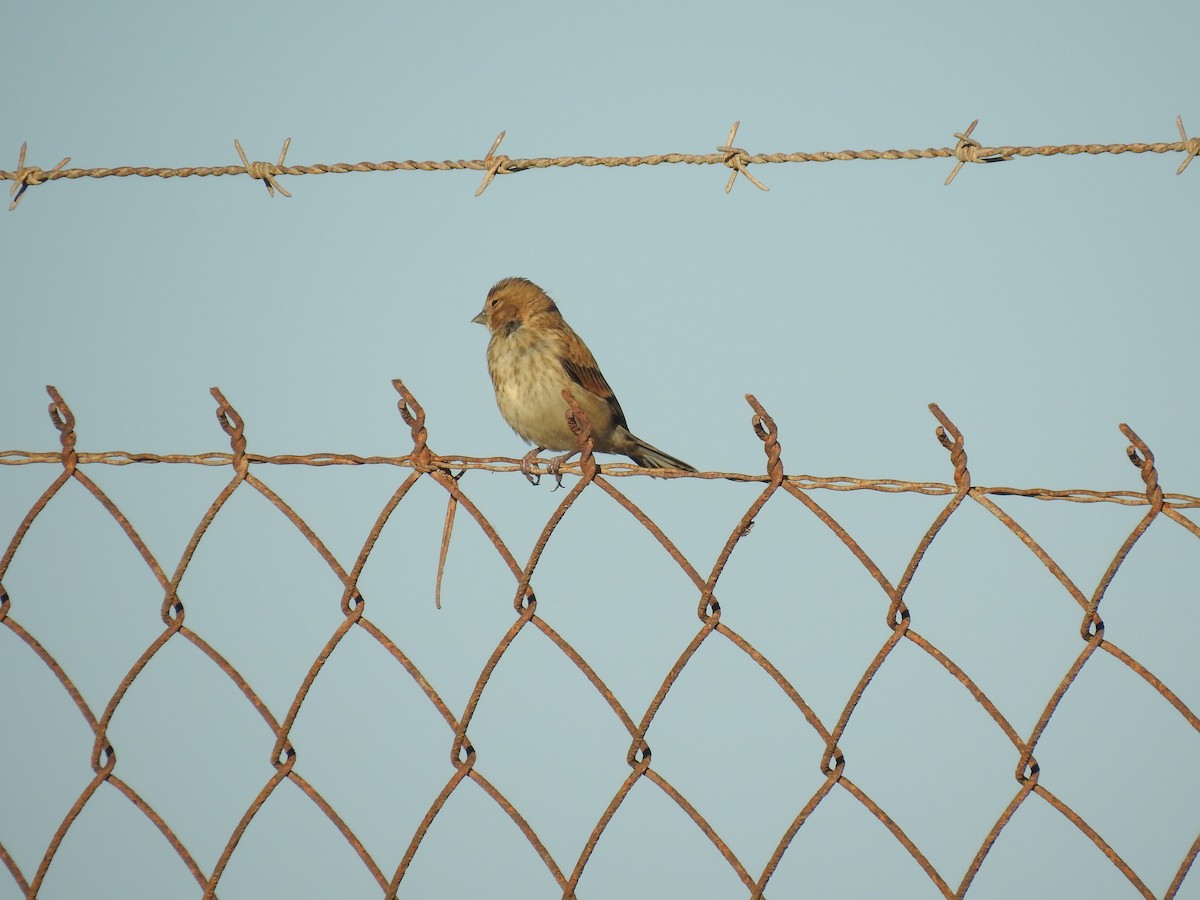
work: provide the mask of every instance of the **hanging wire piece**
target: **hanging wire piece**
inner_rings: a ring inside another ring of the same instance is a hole
[[[733,170],[730,175],[725,188],[725,193],[729,194],[739,172],[763,192],[770,189],[749,172],[750,156],[745,150],[735,147],[733,143],[740,125],[740,121],[735,121],[732,126],[725,145],[718,147],[717,150],[725,155],[724,164]]]
[[[273,164],[263,161],[249,161],[239,141],[235,139],[234,144],[248,175],[257,180],[262,180],[272,198],[277,190],[284,196],[289,198],[293,196],[277,182],[275,176],[282,173],[283,165],[292,138],[288,137],[284,142],[277,164]]]
[[[486,173],[474,196],[478,197],[485,191],[497,174],[509,174],[515,170],[510,168],[511,159],[506,155],[502,154],[495,156],[496,151],[506,135],[506,131],[500,131],[483,160],[486,165]]]
[[[1185,159],[1180,165],[1177,170],[1177,175],[1182,174],[1200,152],[1200,137],[1189,138],[1186,132],[1181,116],[1177,116],[1177,125],[1185,153],[1187,154]]]
[[[957,161],[952,171],[943,183],[947,186],[951,184],[965,163],[990,163],[1008,161],[1012,159],[1012,155],[985,155],[981,153],[982,145],[970,136],[980,121],[976,118],[964,132],[953,134],[959,140],[954,150]]]
[[[25,162],[27,147],[27,142],[23,142],[20,150],[17,168],[12,176],[13,183],[10,189],[10,196],[14,197],[9,207],[10,212],[15,210],[26,190],[29,186],[42,184],[52,176],[57,175],[70,160],[70,157],[65,157],[48,173],[37,167],[26,167]]]

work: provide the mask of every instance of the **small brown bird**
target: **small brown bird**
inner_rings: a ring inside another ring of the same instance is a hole
[[[626,455],[641,467],[680,469],[695,473],[694,467],[655,448],[629,432],[621,406],[586,345],[565,321],[554,302],[540,287],[525,278],[513,277],[501,280],[490,289],[482,311],[471,321],[487,326],[491,334],[486,358],[501,415],[518,435],[536,447],[522,458],[522,472],[536,484],[531,465],[542,450],[571,451],[550,461],[550,473],[557,475],[558,468],[577,448],[577,440],[566,422],[567,405],[560,392],[568,388],[590,420],[595,451]]]

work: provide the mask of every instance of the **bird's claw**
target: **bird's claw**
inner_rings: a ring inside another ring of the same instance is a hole
[[[541,475],[533,471],[533,467],[538,455],[544,448],[536,447],[521,458],[520,468],[522,473],[526,478],[530,484],[536,486],[540,484]]]
[[[535,486],[540,485],[541,473],[534,472],[534,464],[540,461],[537,455],[546,448],[536,447],[521,458],[520,465],[520,470],[531,484]],[[562,487],[562,477],[561,466],[579,451],[573,451],[568,453],[545,460],[546,472],[555,478],[556,485],[554,491]]]
[[[553,458],[547,461],[547,470],[549,474],[553,475],[556,481],[556,486],[554,490],[562,487],[562,479],[561,466],[574,455],[578,451],[573,451]]]

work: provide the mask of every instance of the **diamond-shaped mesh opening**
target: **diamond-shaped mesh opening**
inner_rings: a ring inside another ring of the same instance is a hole
[[[537,530],[514,521],[512,490],[476,472],[513,472],[512,462],[439,457],[428,448],[422,408],[397,381],[415,447],[405,457],[258,457],[248,453],[241,417],[214,389],[232,453],[185,457],[77,453],[72,413],[52,389],[61,454],[5,453],[0,462],[58,464],[41,491],[30,490],[29,465],[12,493],[29,511],[0,518],[12,535],[0,563],[5,589],[0,616],[0,714],[18,730],[0,784],[4,803],[37,809],[22,829],[0,816],[0,856],[20,893],[79,894],[106,864],[106,883],[130,896],[151,895],[165,881],[201,895],[487,895],[501,881],[526,896],[883,894],[909,891],[954,897],[1019,884],[1048,839],[1094,891],[1176,896],[1200,848],[1194,759],[1200,743],[1194,660],[1182,634],[1180,584],[1195,587],[1199,498],[1162,492],[1149,448],[1126,428],[1144,491],[1056,491],[972,486],[962,434],[934,407],[955,474],[950,485],[786,475],[775,423],[752,397],[754,431],[766,451],[766,474],[698,473],[715,500],[686,514],[708,521],[681,547],[669,535],[681,523],[679,483],[624,480],[631,467],[595,465],[586,420],[576,411],[581,456],[557,494],[537,493],[546,518]],[[102,467],[156,462],[222,471],[206,500],[163,501],[161,467],[141,494]],[[1075,542],[1069,521],[1116,511],[1101,530],[1109,541]],[[881,529],[870,511],[909,500],[904,528]],[[138,524],[172,514],[165,536],[147,540]],[[1058,522],[1028,504],[1075,504]],[[1172,770],[1170,782],[1142,783],[1147,765]],[[345,492],[336,485],[357,466],[374,470]],[[1047,878],[1024,885],[1031,895],[1057,892]],[[1119,793],[1125,817],[1097,798]]]

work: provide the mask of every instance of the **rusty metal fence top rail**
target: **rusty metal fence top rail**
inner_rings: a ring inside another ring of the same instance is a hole
[[[564,470],[576,477],[541,530],[527,559],[522,562],[459,483],[465,470],[517,471],[516,460],[441,456],[430,449],[423,408],[398,379],[398,410],[411,431],[412,452],[398,457],[328,454],[265,456],[248,453],[244,421],[219,390],[212,389],[218,420],[230,443],[230,452],[191,455],[77,451],[74,415],[52,386],[49,413],[62,447],[58,452],[0,451],[0,465],[58,464],[62,469],[25,514],[0,559],[0,622],[45,664],[72,700],[94,737],[90,762],[93,776],[64,817],[35,868],[19,864],[0,839],[0,859],[23,894],[36,897],[70,828],[103,784],[119,791],[168,841],[205,897],[214,896],[239,842],[264,804],[285,780],[302,790],[348,842],[384,897],[396,897],[431,825],[463,782],[470,779],[511,818],[565,897],[574,897],[589,859],[636,784],[651,783],[682,810],[722,857],[750,897],[761,897],[800,830],[833,791],[842,791],[881,823],[944,897],[965,897],[999,837],[1025,803],[1041,801],[1062,814],[1143,897],[1157,896],[1138,873],[1083,815],[1044,785],[1035,752],[1065,696],[1093,656],[1101,653],[1123,666],[1168,702],[1192,731],[1200,733],[1200,718],[1169,686],[1107,636],[1101,610],[1107,589],[1133,547],[1151,526],[1180,528],[1200,539],[1200,526],[1181,511],[1200,508],[1200,497],[1163,491],[1150,447],[1127,425],[1120,426],[1144,490],[1055,490],[974,486],[963,434],[935,404],[936,436],[949,455],[954,477],[946,484],[787,475],[776,421],[751,394],[752,430],[762,444],[766,468],[762,474],[653,472],[656,476],[744,481],[761,486],[706,572],[688,560],[668,535],[616,485],[615,478],[647,473],[629,465],[598,466],[593,456],[589,422],[567,391],[568,421],[579,440],[580,461]],[[979,703],[1011,747],[1014,784],[1011,800],[986,835],[961,880],[953,884],[880,804],[849,777],[841,740],[867,687],[893,651],[903,643],[927,655]],[[647,733],[669,693],[703,644],[722,641],[751,661],[778,686],[824,747],[820,758],[808,761],[820,771],[821,787],[800,805],[762,869],[752,871],[696,806],[654,766]],[[906,593],[927,552],[950,518],[967,501],[982,507],[1021,542],[1078,606],[1079,654],[1047,699],[1032,731],[1021,733],[961,665],[914,628]],[[338,810],[301,774],[291,734],[302,706],[328,658],[355,628],[372,639],[406,670],[445,724],[450,736],[448,777],[394,866],[372,855]],[[216,665],[254,708],[273,736],[272,775],[246,809],[213,867],[201,866],[166,819],[118,773],[109,728],[117,708],[154,657],[171,641],[187,641]],[[717,587],[731,556],[766,504],[789,496],[833,534],[878,586],[887,634],[834,721],[823,720],[784,673],[745,637],[723,623]],[[574,859],[556,859],[522,812],[482,773],[469,730],[497,665],[525,628],[539,631],[585,677],[629,735],[625,761],[629,770]],[[697,629],[644,710],[628,710],[584,657],[539,614],[534,575],[553,532],[584,491],[602,491],[633,518],[677,565],[695,591]],[[271,710],[244,675],[187,624],[179,585],[206,531],[231,496],[238,490],[255,492],[269,501],[295,527],[341,583],[341,621],[309,668],[286,711]],[[22,597],[10,597],[1,584],[28,531],[53,497],[71,480],[83,487],[120,526],[162,589],[161,629],[99,711],[88,704],[59,661],[20,622]],[[437,575],[439,587],[458,508],[478,525],[511,575],[514,619],[480,671],[464,709],[452,710],[401,646],[368,618],[358,578],[390,517],[416,483],[427,478],[445,490],[447,502]],[[84,466],[152,464],[228,465],[233,475],[202,515],[174,571],[165,569],[113,500],[84,470]],[[385,465],[410,470],[382,507],[352,566],[344,567],[301,516],[253,471],[263,465]],[[1145,509],[1092,589],[1077,584],[1028,531],[992,500],[999,495],[1081,503],[1111,503]],[[924,494],[948,499],[921,537],[900,578],[892,582],[852,535],[813,497],[818,490]],[[1200,834],[1185,853],[1163,897],[1176,897],[1200,852]]]

